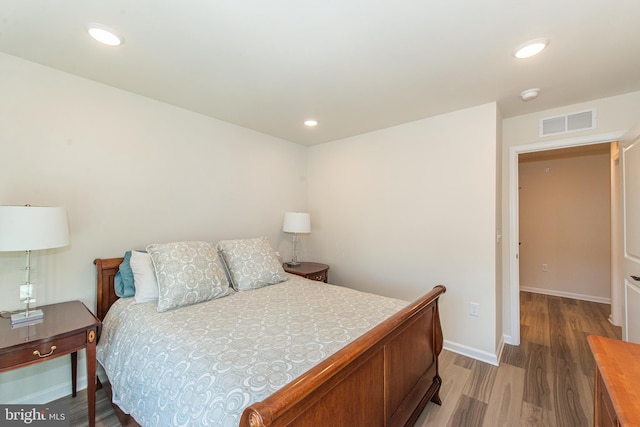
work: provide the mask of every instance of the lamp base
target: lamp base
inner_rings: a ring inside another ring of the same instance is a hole
[[[288,266],[293,267],[301,265],[301,262],[294,261],[291,261],[284,263]]]
[[[31,324],[42,323],[44,314],[42,310],[37,309],[29,311],[28,315],[24,312],[13,314],[11,317],[11,322],[12,328],[22,326],[33,325]]]

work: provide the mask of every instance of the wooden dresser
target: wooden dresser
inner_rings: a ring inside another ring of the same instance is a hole
[[[589,336],[588,341],[596,363],[594,403],[594,426],[599,427],[620,426],[624,427],[635,426],[640,426],[640,344],[635,344],[613,339],[596,336]]]

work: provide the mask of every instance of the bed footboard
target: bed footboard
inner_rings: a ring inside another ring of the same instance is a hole
[[[402,426],[413,425],[430,399],[440,405],[439,391],[441,382],[438,370],[438,356],[441,352],[443,340],[438,309],[438,297],[447,290],[444,286],[436,286],[433,290],[269,397],[246,408],[239,423],[241,427],[292,426],[318,426],[327,425],[350,426]]]

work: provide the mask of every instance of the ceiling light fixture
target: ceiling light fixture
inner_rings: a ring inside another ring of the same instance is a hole
[[[313,119],[309,119],[304,121],[304,125],[308,127],[312,127],[317,126],[318,122],[318,121]]]
[[[95,23],[91,23],[87,25],[87,30],[90,35],[97,41],[103,44],[110,46],[118,46],[124,43],[124,38],[112,29],[101,24]]]
[[[549,43],[549,39],[543,38],[538,38],[529,41],[518,46],[514,51],[513,55],[517,58],[522,59],[531,57],[536,55],[546,48]]]
[[[539,95],[540,89],[538,88],[533,88],[523,91],[520,95],[522,99],[522,100],[526,102],[535,98]]]

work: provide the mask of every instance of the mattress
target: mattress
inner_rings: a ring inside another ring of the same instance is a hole
[[[243,292],[235,292],[225,297],[165,312],[158,313],[154,303],[135,304],[134,298],[119,299],[110,309],[104,320],[101,337],[97,347],[97,358],[105,370],[112,386],[114,403],[144,426],[191,426],[196,425],[219,426],[237,426],[243,410],[252,403],[262,400],[407,305],[406,301],[370,294],[289,275],[289,280],[278,284]]]

